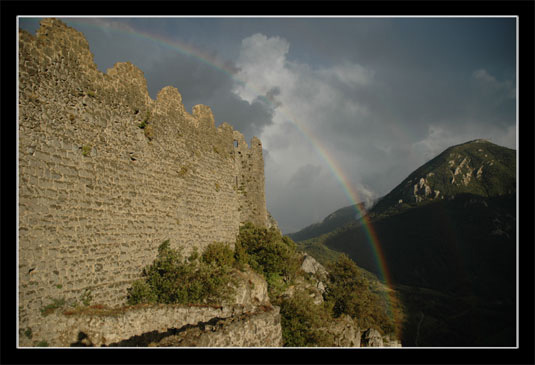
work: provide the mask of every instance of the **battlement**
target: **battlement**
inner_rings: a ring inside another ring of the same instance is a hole
[[[225,122],[216,128],[214,115],[208,106],[196,105],[189,114],[184,108],[179,90],[170,86],[162,88],[155,101],[147,93],[147,82],[141,70],[127,61],[118,63],[104,73],[98,71],[84,35],[56,19],[44,19],[35,37],[24,31],[19,32],[19,258],[20,327],[29,327],[40,318],[40,309],[59,298],[76,300],[89,291],[94,302],[111,306],[124,304],[128,287],[141,273],[141,269],[155,258],[158,246],[166,239],[187,254],[195,248],[202,249],[214,241],[234,242],[241,223],[249,221],[265,226],[269,225],[264,196],[264,165],[260,140],[253,138],[249,147],[241,134]]]

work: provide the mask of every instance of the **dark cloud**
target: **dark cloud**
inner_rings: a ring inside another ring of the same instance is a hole
[[[151,68],[146,71],[149,93],[154,99],[160,89],[168,85],[176,87],[181,93],[186,110],[191,111],[194,105],[201,104],[208,105],[212,109],[217,125],[223,122],[227,122],[242,133],[248,141],[254,136],[259,136],[265,126],[271,124],[272,111],[268,105],[259,101],[254,101],[250,104],[231,92],[232,85],[235,81],[230,73],[218,66],[200,62],[196,57],[184,55],[170,54],[163,57],[153,64]],[[228,62],[226,68],[236,68]],[[211,56],[216,59],[216,54]]]
[[[308,187],[313,183],[316,177],[318,177],[322,169],[321,166],[316,165],[306,164],[306,165],[299,167],[297,171],[293,174],[289,180],[290,184],[299,189]]]
[[[144,71],[151,97],[155,98],[161,88],[171,84],[180,91],[187,111],[198,103],[212,107],[216,123],[227,122],[249,139],[254,135],[261,138],[264,148],[267,206],[284,232],[292,232],[321,219],[336,209],[353,204],[345,189],[353,189],[360,198],[378,197],[387,193],[415,169],[451,145],[478,138],[485,138],[507,147],[516,148],[516,31],[515,18],[172,18],[93,18],[69,20],[68,24],[80,30],[86,35],[98,66],[103,72],[117,61],[130,61]],[[153,40],[159,37],[180,44],[187,44],[206,56],[204,60]],[[20,26],[36,31],[36,19],[21,19]],[[136,31],[151,35],[139,37]]]

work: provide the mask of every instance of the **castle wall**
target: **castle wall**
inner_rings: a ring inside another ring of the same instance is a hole
[[[178,90],[172,87],[162,88],[155,101],[149,97],[143,72],[129,63],[118,63],[104,74],[96,68],[87,42],[81,33],[54,19],[44,19],[35,37],[24,31],[20,31],[19,56],[19,126],[18,130],[19,208],[19,323],[22,328],[40,319],[40,310],[54,299],[78,300],[90,291],[92,302],[113,306],[123,304],[131,282],[139,277],[142,268],[153,261],[162,242],[169,238],[172,247],[181,247],[186,255],[195,247],[201,249],[213,241],[234,242],[240,224],[248,220],[264,226],[268,226],[264,192],[263,160],[260,141],[254,138],[249,148],[241,136],[238,148],[233,145],[238,133],[225,123],[217,128],[210,107],[199,105],[189,114],[185,110]]]
[[[280,322],[279,307],[260,307],[239,305],[216,307],[192,307],[176,305],[151,305],[132,308],[123,312],[114,313],[70,314],[66,315],[60,312],[53,313],[44,318],[33,329],[32,339],[21,336],[21,347],[32,347],[34,342],[45,341],[49,347],[93,346],[147,347],[153,344],[160,346],[215,347],[248,347],[259,346],[263,347],[282,346],[282,331]]]
[[[257,137],[252,137],[250,149],[247,145],[242,134],[238,131],[234,131],[234,140],[236,145],[236,186],[239,198],[239,203],[240,221],[245,222],[249,221],[263,226],[268,222],[268,215],[266,207],[265,194],[264,188],[265,184],[264,177],[264,166],[263,162],[261,141]]]

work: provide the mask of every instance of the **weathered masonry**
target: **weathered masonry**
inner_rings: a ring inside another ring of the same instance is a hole
[[[253,137],[249,147],[241,134],[225,123],[216,128],[210,107],[195,105],[191,114],[185,110],[178,90],[172,87],[162,88],[155,101],[149,97],[143,72],[129,63],[118,63],[105,73],[98,71],[84,35],[55,19],[44,19],[35,37],[21,29],[19,48],[19,118],[18,123],[19,183],[19,326],[24,328],[41,319],[39,310],[57,298],[78,299],[85,294],[91,296],[93,302],[111,306],[123,304],[130,284],[139,276],[142,267],[152,262],[162,241],[169,239],[173,247],[182,247],[186,255],[195,247],[200,249],[215,241],[234,242],[241,222],[252,221],[258,225],[269,226],[264,193],[264,170],[261,141]]]

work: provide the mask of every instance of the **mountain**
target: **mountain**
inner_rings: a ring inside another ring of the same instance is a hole
[[[487,197],[497,196],[514,193],[516,189],[516,151],[508,148],[499,146],[483,139],[479,139],[451,147],[417,169],[412,173],[374,206],[373,213],[380,214],[397,212],[429,202],[447,199],[453,199],[457,194],[466,193]]]
[[[346,224],[330,232],[298,243],[304,247],[325,248],[347,254],[361,267],[381,277],[384,269],[378,264],[378,248],[381,252],[383,263],[390,275],[391,283],[400,294],[409,314],[402,339],[405,346],[515,346],[516,263],[516,151],[480,139],[449,148],[416,170],[384,197],[368,212],[369,224],[360,219]],[[369,239],[370,225],[377,239],[372,245]]]
[[[364,202],[339,209],[330,214],[319,223],[315,223],[304,228],[297,232],[288,234],[294,241],[301,241],[330,232],[350,222],[352,222],[360,218],[362,213],[367,211],[366,210]]]

